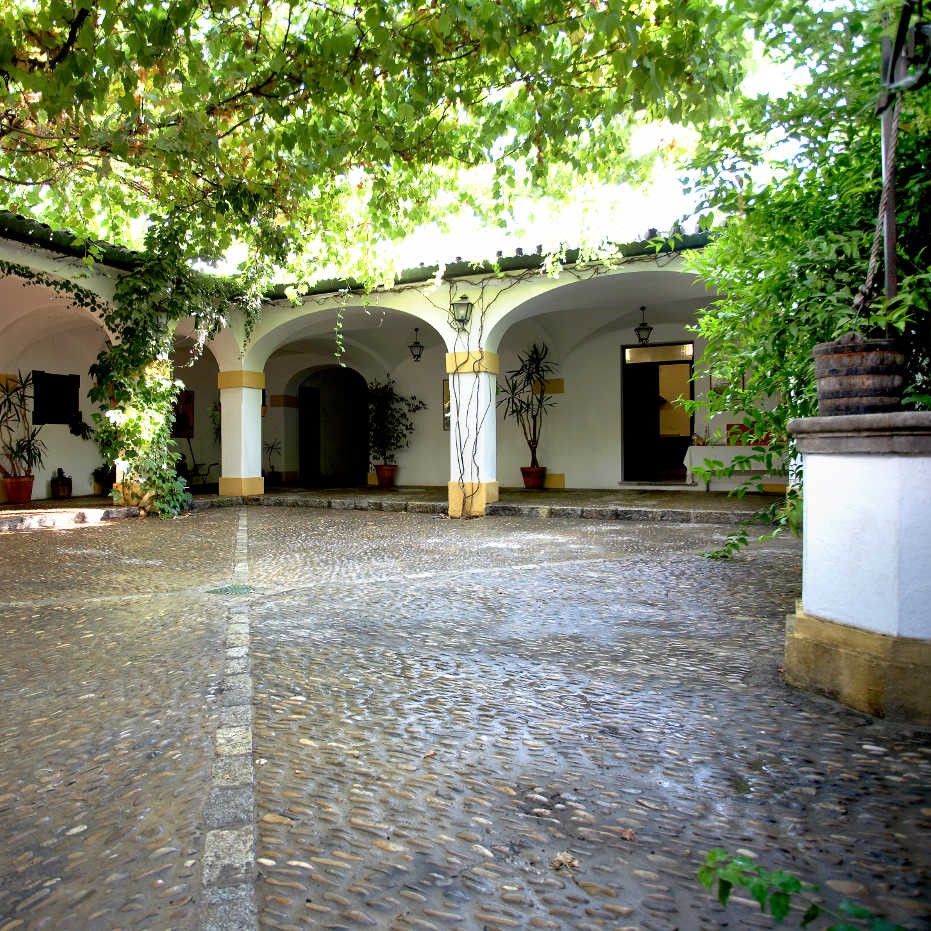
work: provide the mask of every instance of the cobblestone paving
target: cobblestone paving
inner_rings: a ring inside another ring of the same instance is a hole
[[[748,850],[770,867],[786,867],[822,884],[831,898],[853,897],[915,930],[931,924],[931,742],[927,731],[873,720],[783,686],[779,674],[784,620],[800,590],[798,542],[783,539],[724,565],[696,555],[723,538],[726,527],[503,518],[458,522],[415,513],[249,508],[246,534],[237,508],[205,511],[177,522],[128,521],[101,528],[5,535],[0,551],[0,929],[203,928],[205,837],[227,817],[217,801],[214,737],[234,720],[222,676],[252,669],[259,928],[704,928],[772,926],[745,900],[723,911],[697,883],[694,874],[710,847]],[[230,661],[231,644],[249,616],[250,654]],[[248,573],[236,557],[237,529],[249,553]]]
[[[695,928],[770,926],[745,899],[724,912],[699,888],[694,876],[707,849],[747,849],[772,868],[787,867],[821,883],[835,900],[848,894],[917,929],[928,921],[931,747],[925,733],[878,722],[785,688],[779,677],[784,617],[799,594],[799,552],[795,541],[782,541],[727,565],[695,556],[717,535],[710,528],[597,525],[515,519],[454,523],[418,515],[300,513],[286,519],[265,509],[250,518],[252,578],[276,591],[275,600],[253,606],[260,920],[262,927]]]

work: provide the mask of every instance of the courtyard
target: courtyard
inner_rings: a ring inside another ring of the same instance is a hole
[[[849,897],[909,929],[931,922],[931,741],[927,730],[868,717],[782,684],[783,625],[801,591],[801,544],[786,536],[719,563],[699,555],[724,540],[727,525],[509,515],[453,522],[438,514],[333,508],[225,507],[198,511],[175,521],[123,520],[104,526],[5,534],[0,539],[0,622],[4,643],[0,683],[0,930],[148,928],[590,928],[697,929],[774,926],[743,894],[723,910],[694,878],[710,848],[738,851],[817,883],[830,903]]]

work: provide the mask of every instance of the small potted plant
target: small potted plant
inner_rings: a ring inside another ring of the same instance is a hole
[[[518,367],[506,374],[498,403],[503,409],[503,417],[517,420],[530,451],[530,465],[521,469],[525,487],[538,489],[544,487],[546,468],[539,465],[537,454],[545,413],[553,407],[555,402],[546,392],[546,381],[555,373],[557,365],[547,360],[548,348],[545,343],[532,345],[525,353],[518,353]]]
[[[414,396],[404,396],[397,391],[396,383],[388,374],[384,382],[373,380],[368,385],[369,429],[369,446],[370,456],[380,488],[393,487],[397,473],[396,453],[399,449],[407,447],[414,428],[413,414],[427,407],[423,401]]]
[[[20,371],[15,379],[0,379],[0,471],[7,500],[11,503],[26,503],[31,500],[34,478],[33,471],[43,465],[46,448],[39,436],[42,427],[32,425],[30,415],[33,382],[31,372],[23,375]]]
[[[280,485],[282,481],[282,474],[275,468],[272,457],[280,454],[282,447],[280,439],[275,439],[263,443],[263,449],[267,457],[268,463],[268,468],[265,474],[266,482],[270,485]]]
[[[91,474],[93,485],[93,492],[95,496],[100,496],[109,495],[116,480],[116,473],[115,466],[105,462],[93,469]]]

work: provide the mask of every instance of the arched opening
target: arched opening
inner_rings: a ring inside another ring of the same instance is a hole
[[[313,372],[301,384],[299,390],[299,458],[301,484],[310,487],[331,487],[366,484],[368,469],[368,419],[367,386],[364,378],[354,370],[337,366],[330,366]]]
[[[221,469],[220,393],[218,387],[218,365],[212,353],[206,350],[200,354],[193,352],[190,340],[185,336],[176,336],[173,355],[174,375],[183,385],[177,404],[172,435],[182,458],[178,463],[178,472],[186,477],[192,490],[196,492],[215,492],[219,480]]]
[[[559,368],[549,389],[555,405],[547,416],[540,452],[540,463],[547,466],[550,487],[605,488],[631,483],[685,485],[687,474],[684,461],[696,424],[680,400],[693,398],[692,361],[701,354],[703,342],[692,339],[687,328],[711,296],[691,274],[643,263],[617,273],[557,286],[521,302],[489,328],[498,339],[501,371],[513,369],[518,355],[535,343],[545,343]],[[529,453],[514,422],[498,422],[498,477],[503,485],[519,483],[518,468],[529,462]],[[640,306],[646,306],[646,316],[654,330],[647,344],[640,345],[634,329],[641,321]],[[699,417],[697,428],[705,429],[705,421]]]

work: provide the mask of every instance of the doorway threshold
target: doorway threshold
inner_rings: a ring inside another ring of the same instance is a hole
[[[631,490],[670,491],[693,491],[700,487],[696,483],[688,483],[684,481],[678,482],[622,482],[617,483],[618,489]]]

